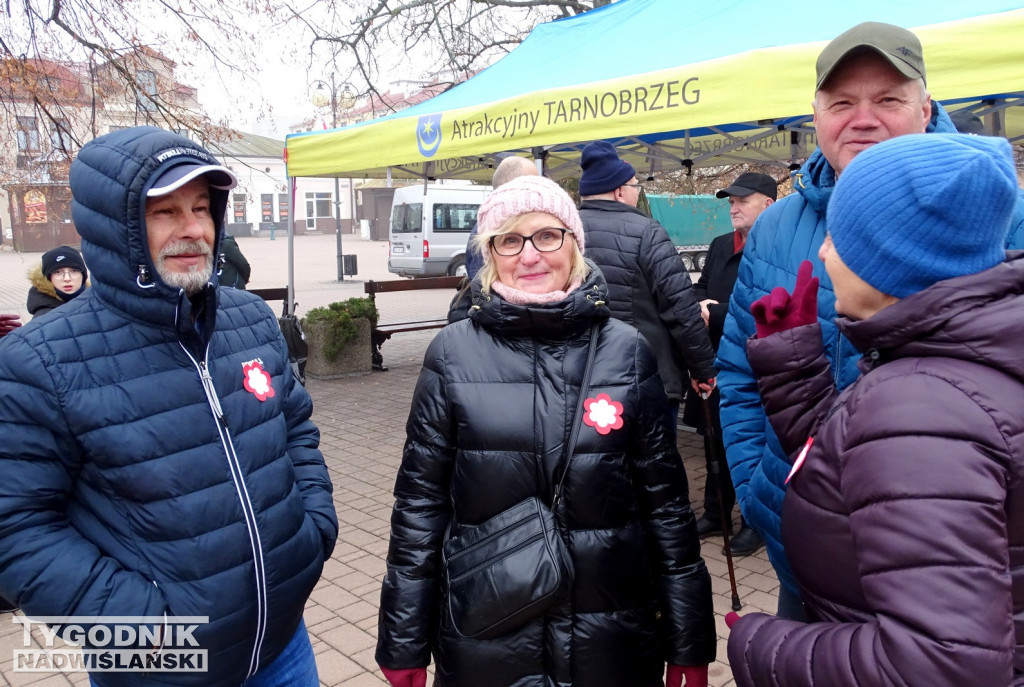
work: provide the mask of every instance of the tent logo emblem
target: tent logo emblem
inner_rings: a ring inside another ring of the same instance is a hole
[[[422,116],[418,119],[416,135],[418,147],[421,154],[425,157],[432,157],[437,151],[441,142],[441,131],[440,127],[442,113]]]

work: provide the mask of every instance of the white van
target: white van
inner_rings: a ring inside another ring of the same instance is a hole
[[[426,185],[419,184],[396,189],[393,199],[389,235],[389,249],[388,268],[390,272],[405,276],[465,276],[465,252],[470,233],[476,222],[478,208],[490,191],[491,186],[468,186]]]

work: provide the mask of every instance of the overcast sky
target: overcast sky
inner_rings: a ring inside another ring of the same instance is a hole
[[[288,131],[288,125],[304,120],[318,112],[309,99],[310,84],[321,78],[321,74],[311,74],[308,65],[309,58],[297,44],[302,38],[294,28],[290,30],[279,29],[272,40],[268,40],[255,51],[256,67],[249,71],[249,79],[229,73],[222,76],[209,76],[213,73],[208,64],[198,63],[195,68],[181,67],[178,75],[181,80],[199,88],[199,102],[214,119],[227,118],[234,129],[283,139]]]

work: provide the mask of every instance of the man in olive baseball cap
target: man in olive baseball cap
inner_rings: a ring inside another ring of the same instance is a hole
[[[765,539],[769,557],[780,580],[778,615],[792,619],[805,619],[799,587],[781,539],[782,505],[791,461],[771,434],[746,353],[746,342],[755,332],[750,304],[779,286],[792,287],[801,261],[808,259],[823,273],[817,253],[826,235],[826,208],[837,179],[855,156],[877,143],[902,135],[954,130],[952,122],[938,103],[933,103],[925,87],[925,70],[921,41],[908,29],[869,21],[852,27],[829,42],[817,58],[813,108],[818,148],[793,176],[793,192],[761,213],[745,244],[718,351],[722,436],[729,468],[745,521]],[[828,355],[840,389],[856,379],[858,354],[842,337],[835,326],[831,283],[822,279],[818,315],[823,339],[829,342]]]
[[[847,58],[859,52],[874,51],[907,79],[920,79],[926,81],[922,47],[918,37],[908,30],[897,26],[875,22],[864,22],[848,30],[832,40],[820,54],[816,63],[817,82],[815,90],[820,90],[836,68]]]

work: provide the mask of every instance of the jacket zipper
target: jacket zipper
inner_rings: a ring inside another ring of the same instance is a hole
[[[257,608],[256,633],[247,678],[254,675],[259,665],[259,656],[265,636],[267,622],[266,576],[258,527],[254,508],[247,492],[241,468],[228,427],[228,423],[221,407],[207,363],[209,348],[208,344],[202,361],[197,361],[179,340],[179,344],[198,371],[203,388],[215,419],[220,439],[225,451],[228,465],[245,519],[252,549],[255,576]]]

